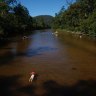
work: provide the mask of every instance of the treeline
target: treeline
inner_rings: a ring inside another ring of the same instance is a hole
[[[36,19],[31,16],[30,15],[28,9],[24,6],[19,3],[15,0],[0,0],[0,37],[6,37],[11,36],[15,35],[13,36],[19,35],[23,35],[29,32],[30,32],[35,29],[40,28],[38,29],[42,28],[45,29],[43,28],[47,28],[45,23],[44,22],[43,18],[42,20],[39,25],[37,20],[36,22]],[[39,27],[40,26],[42,27]],[[49,29],[49,26],[48,27]]]
[[[48,29],[52,27],[53,17],[54,16],[46,15],[41,15],[34,17],[34,19],[36,23],[36,29]]]
[[[54,19],[53,28],[56,29],[60,28],[61,29],[65,29],[71,31],[73,31],[79,33],[83,35],[87,35],[91,37],[96,39],[96,0],[76,0],[76,2],[72,4],[66,9],[65,10],[64,5],[58,13],[57,12],[55,17]]]
[[[9,36],[11,36],[19,34],[25,34],[23,33],[27,31],[25,30],[32,30],[34,26],[33,25],[33,20],[31,16],[30,16],[28,11],[27,8],[16,2],[18,1],[15,0],[2,0],[0,3],[0,35],[3,35],[4,37]]]

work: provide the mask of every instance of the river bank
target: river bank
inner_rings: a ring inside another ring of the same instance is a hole
[[[67,35],[69,35],[74,38],[76,38],[80,39],[78,38],[82,39],[80,38],[91,41],[96,42],[96,38],[91,36],[90,34],[84,34],[84,32],[76,31],[77,32],[73,31],[72,31],[64,29],[56,29],[55,31],[61,32]]]
[[[80,48],[84,48],[85,50],[88,50],[94,53],[95,52],[96,55],[96,40],[93,39],[90,39],[88,36],[85,35],[81,35],[80,32],[79,33],[73,32],[72,31],[67,31],[67,30],[60,30],[60,29],[57,29],[55,32],[56,34],[58,34],[58,37],[60,37],[60,39],[61,39],[67,42],[67,43],[70,43],[78,47],[80,47]],[[78,40],[78,43],[77,43]],[[57,33],[56,33],[57,32]]]

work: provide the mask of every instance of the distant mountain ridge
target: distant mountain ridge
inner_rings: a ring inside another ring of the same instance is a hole
[[[32,18],[36,18],[41,17],[48,18],[53,18],[53,16],[49,15],[38,15]]]
[[[43,26],[51,27],[52,23],[54,17],[50,15],[40,15],[33,17],[36,21],[39,26],[42,22],[43,23],[46,24]]]

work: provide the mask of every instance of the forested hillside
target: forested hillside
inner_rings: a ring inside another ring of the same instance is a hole
[[[34,20],[37,22],[37,26],[39,29],[46,28],[51,28],[53,20],[53,17],[49,15],[40,15],[35,17],[34,16]]]
[[[31,30],[40,29],[48,28],[52,27],[50,25],[52,20],[52,16],[40,16],[34,17],[30,16],[29,12],[26,7],[21,4],[16,1],[18,0],[0,0],[0,37],[4,37],[20,35],[25,35],[23,34],[33,31]]]
[[[54,21],[53,28],[55,29],[59,29],[57,28],[62,29],[64,29],[76,32],[80,32],[80,33],[85,35],[85,34],[91,37],[92,38],[96,38],[96,0],[76,0],[76,2],[72,4],[66,9],[65,10],[64,5],[58,13],[56,13],[55,19],[54,17]]]

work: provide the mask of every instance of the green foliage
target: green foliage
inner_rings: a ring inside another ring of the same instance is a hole
[[[52,20],[53,22],[53,17],[49,15],[41,15],[34,17],[34,21],[36,21],[36,25],[37,29],[40,29],[51,28]]]
[[[89,35],[92,37],[96,37],[96,0],[76,0],[76,2],[72,4],[68,7],[68,9],[62,11],[62,7],[61,9],[56,15],[54,20],[53,27],[54,28],[58,28],[65,29],[73,31],[81,31],[81,33]]]
[[[26,7],[25,7],[20,4],[18,4],[18,5],[14,7],[15,16],[16,15],[21,16],[22,17],[26,17],[24,18],[28,17],[29,13]]]
[[[3,37],[11,36],[15,35],[13,36],[19,35],[23,35],[35,29],[39,29],[50,28],[51,26],[52,21],[53,17],[51,16],[40,16],[34,17],[34,18],[29,15],[29,10],[28,12],[27,8],[22,5],[17,3],[17,0],[1,0],[0,3],[0,36],[3,35]]]
[[[21,4],[17,4],[16,0],[2,0],[0,8],[0,34],[3,33],[4,37],[9,36],[11,36],[21,34],[25,34],[25,33],[34,29],[33,26],[33,18],[30,16],[28,11],[26,7],[22,6]],[[15,6],[11,5],[15,3]]]

